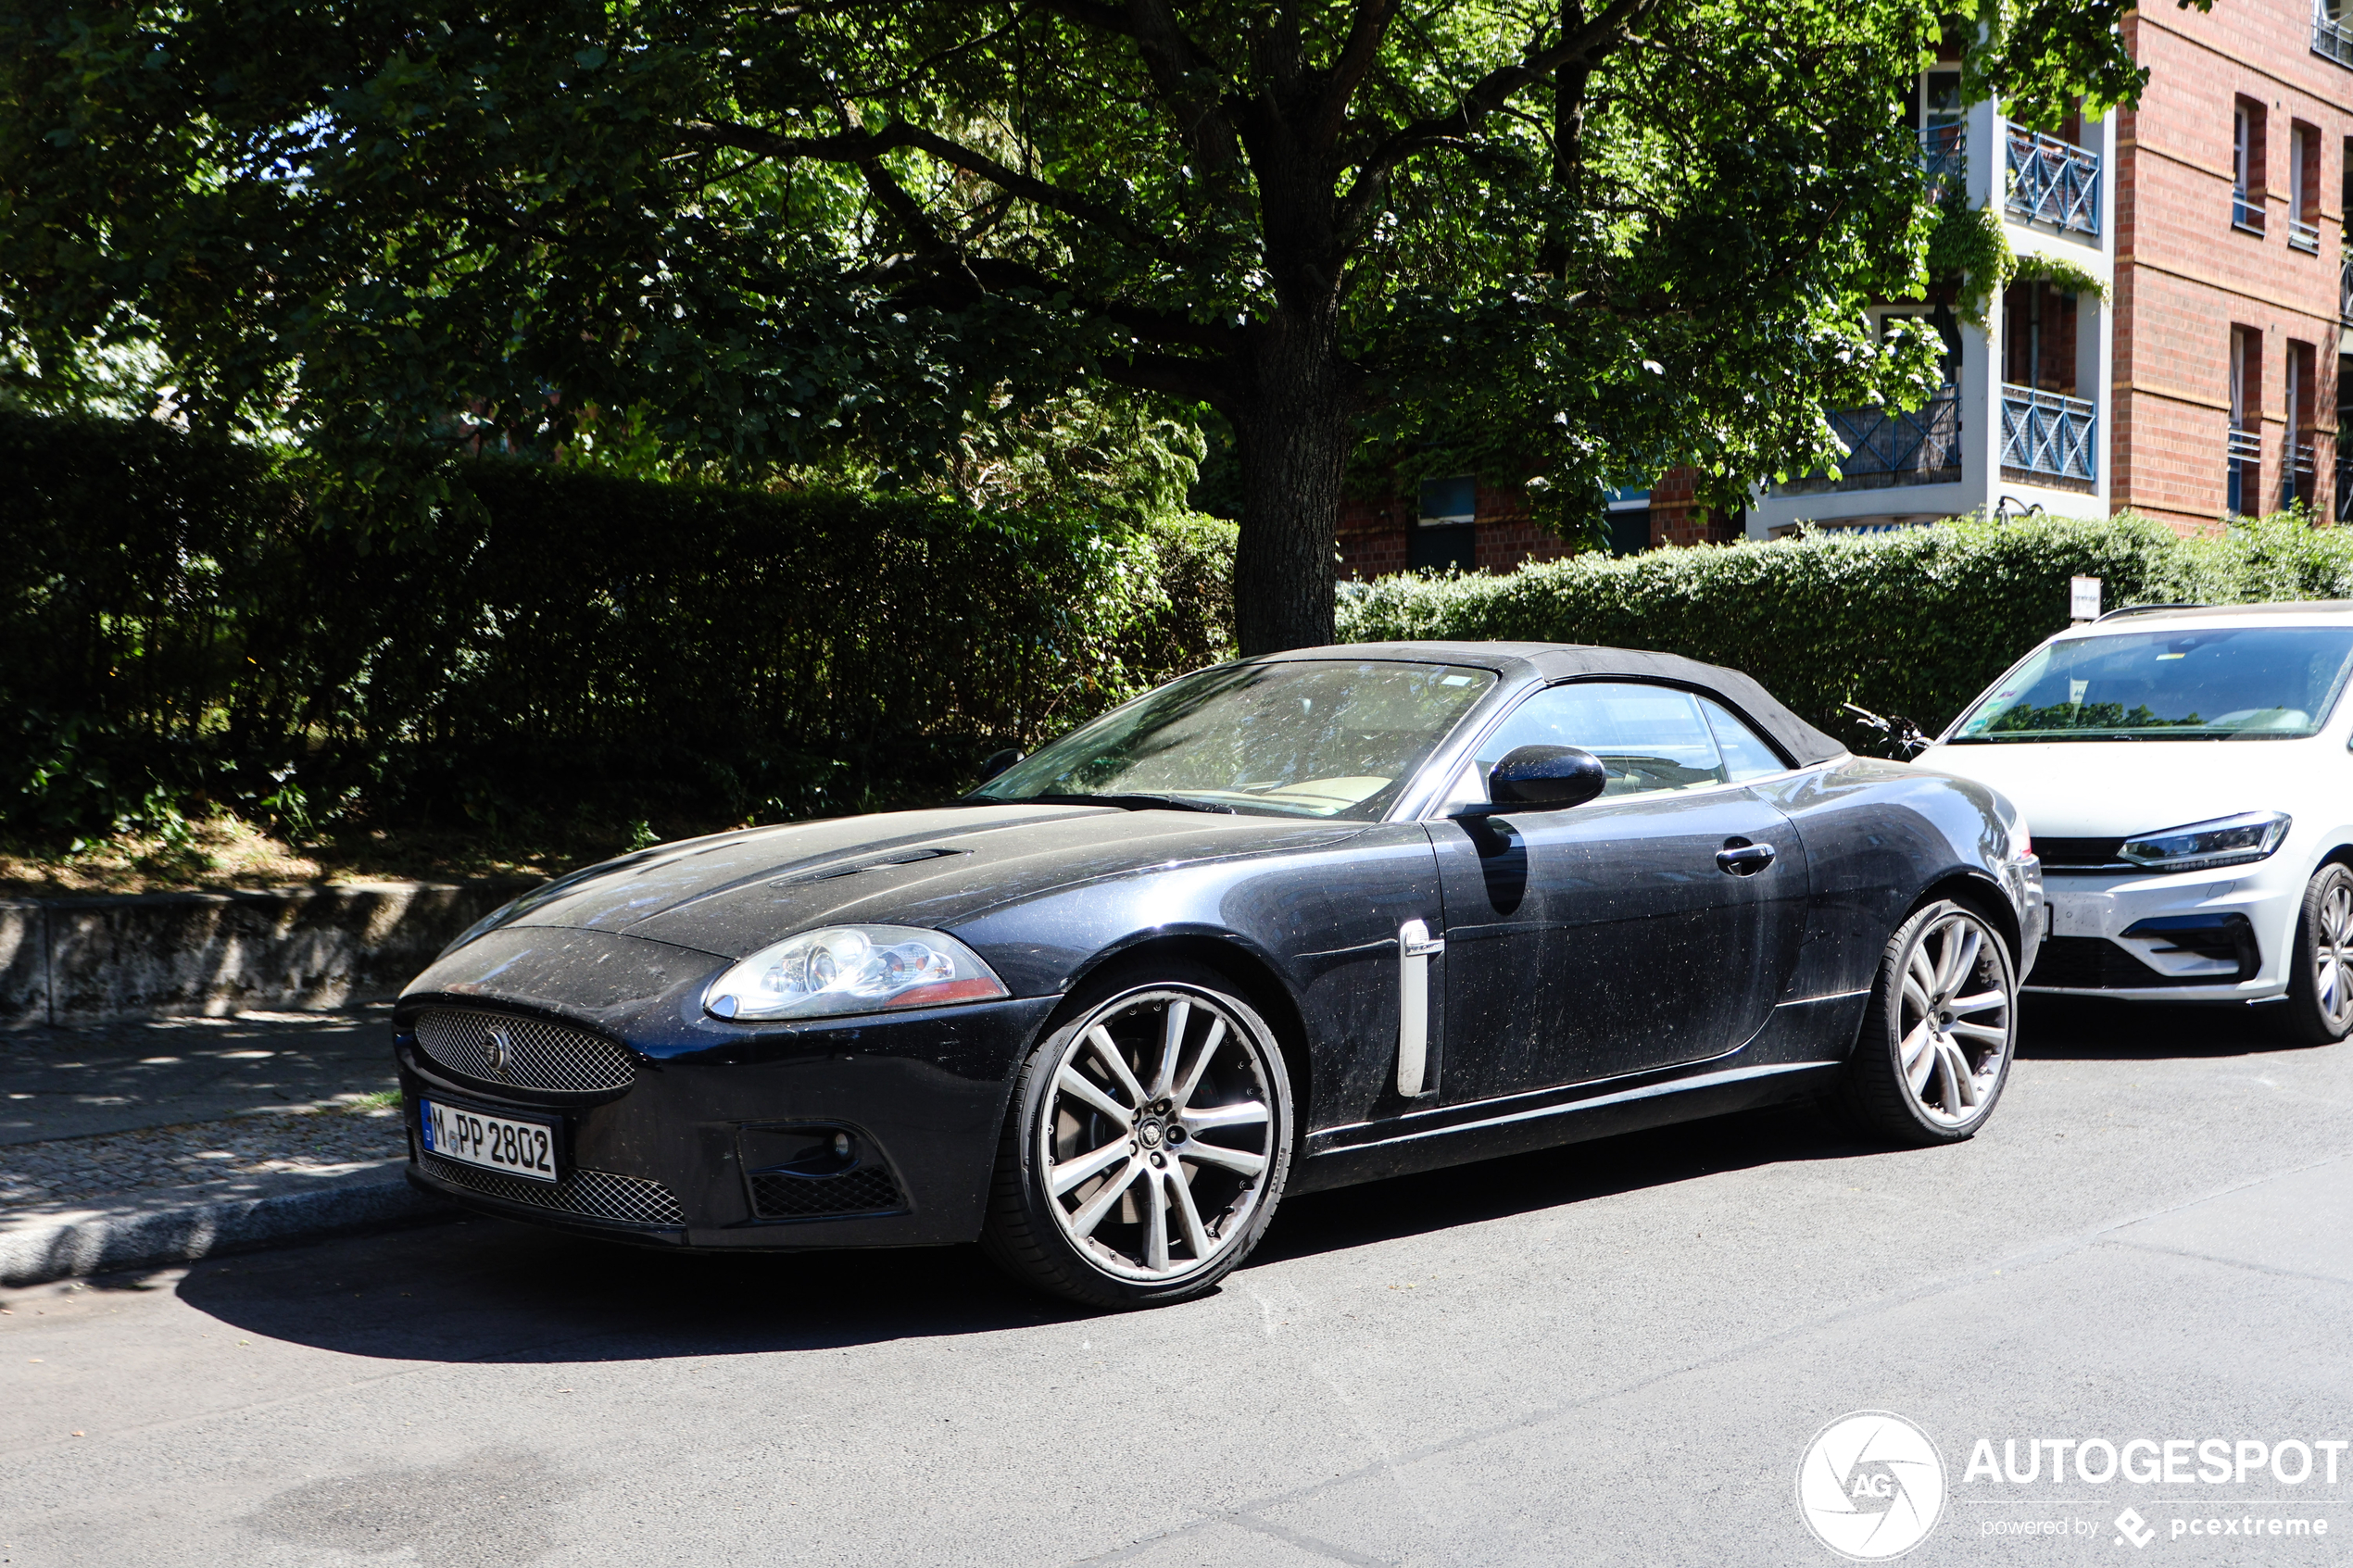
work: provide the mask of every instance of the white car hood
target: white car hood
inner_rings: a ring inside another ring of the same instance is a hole
[[[2052,837],[2117,837],[2264,809],[2296,810],[2299,786],[2314,764],[2311,740],[2007,743],[1932,746],[1914,764],[1989,784],[2019,807],[2032,834]]]

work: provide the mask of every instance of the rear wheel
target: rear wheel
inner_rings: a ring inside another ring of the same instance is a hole
[[[1162,1304],[1204,1294],[1252,1250],[1272,1217],[1287,1178],[1291,1123],[1288,1073],[1273,1033],[1220,975],[1202,966],[1167,962],[1088,985],[1023,1067],[1003,1133],[982,1243],[992,1259],[1024,1283],[1088,1305],[1119,1308]]]
[[[2279,1010],[2282,1030],[2292,1039],[2313,1044],[2335,1043],[2353,1032],[2353,872],[2341,863],[2324,864],[2309,882],[2298,920],[2291,960],[2287,1001]]]
[[[2015,1042],[2018,983],[2007,943],[1984,917],[1957,900],[1937,900],[1914,912],[1887,943],[1857,1045],[1834,1095],[1834,1105],[1858,1128],[1898,1143],[1919,1147],[1963,1140],[1974,1134],[1990,1115],[2006,1084]]]

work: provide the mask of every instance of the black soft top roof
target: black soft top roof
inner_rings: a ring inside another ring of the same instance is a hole
[[[1653,680],[1702,690],[1716,695],[1763,731],[1801,767],[1831,760],[1845,754],[1849,748],[1796,716],[1746,673],[1671,654],[1592,646],[1508,642],[1444,642],[1433,641],[1347,645],[1294,650],[1266,657],[1275,659],[1362,659],[1447,663],[1491,670],[1507,678],[1528,674],[1549,681],[1581,676]]]

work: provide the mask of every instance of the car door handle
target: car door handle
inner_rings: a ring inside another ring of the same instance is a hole
[[[1719,869],[1728,873],[1738,876],[1752,876],[1769,867],[1777,858],[1777,851],[1770,843],[1753,843],[1736,838],[1727,842],[1726,847],[1716,854],[1715,859]]]

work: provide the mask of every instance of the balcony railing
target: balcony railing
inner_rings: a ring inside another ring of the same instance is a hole
[[[2231,515],[2250,515],[2255,508],[2249,504],[2259,494],[2261,443],[2259,431],[2233,428],[2229,432],[2226,450],[2227,463],[2226,509]]]
[[[1947,185],[1959,186],[1965,179],[1966,151],[1966,127],[1958,123],[1928,128],[1919,133],[1923,179],[1929,189],[1930,200],[1934,201]]]
[[[2342,65],[2353,67],[2353,32],[2342,25],[2329,0],[2316,0],[2311,50]]]
[[[1804,494],[1958,482],[1961,468],[1960,424],[1957,391],[1948,385],[1915,412],[1898,412],[1882,407],[1832,410],[1827,415],[1833,432],[1848,454],[1840,462],[1841,477],[1833,482],[1821,472],[1773,486],[1775,495]]]
[[[2028,220],[2095,236],[2100,232],[2099,193],[2100,157],[2087,149],[2017,125],[2007,126],[2008,211]]]
[[[2246,191],[2234,189],[2232,198],[2232,222],[2233,227],[2259,234],[2265,232],[2265,211],[2261,201],[2253,197]]]
[[[2317,254],[2319,247],[2319,231],[2317,226],[2292,220],[2289,224],[2288,244],[2293,248],[2311,254]]]
[[[2290,441],[2286,445],[2286,461],[2282,478],[2282,508],[2301,501],[2309,505],[2313,498],[2316,470],[2315,444],[2309,440]]]
[[[2006,384],[2003,389],[2003,438],[2002,463],[2005,468],[2086,482],[2095,479],[2097,408],[2094,403],[2032,388]]]

